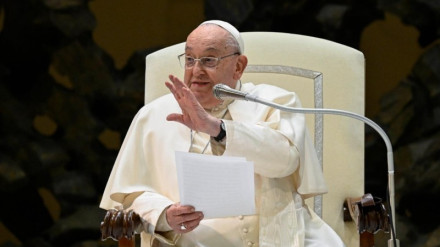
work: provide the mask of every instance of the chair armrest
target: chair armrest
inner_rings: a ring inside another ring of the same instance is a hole
[[[344,215],[344,221],[354,221],[357,227],[359,234],[366,232],[374,234],[381,230],[388,233],[390,228],[390,220],[389,215],[383,203],[381,198],[375,197],[368,193],[358,198],[346,198],[346,199],[343,205]]]
[[[123,239],[131,240],[135,234],[139,233],[139,228],[140,230],[142,224],[140,216],[138,214],[131,210],[127,212],[123,210],[109,209],[105,215],[100,227],[101,233],[101,239],[104,240],[110,238],[116,241]]]

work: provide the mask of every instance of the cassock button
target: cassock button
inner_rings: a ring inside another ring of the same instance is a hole
[[[247,243],[248,246],[253,246],[253,242],[249,241]]]
[[[243,232],[246,233],[248,233],[248,229],[247,228],[243,228]]]
[[[245,219],[244,218],[244,216],[240,215],[238,218],[241,220]]]

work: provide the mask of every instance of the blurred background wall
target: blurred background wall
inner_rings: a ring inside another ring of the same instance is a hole
[[[146,55],[156,50],[185,40],[187,34],[205,19],[220,19],[231,22],[241,31],[273,31],[303,34],[331,40],[361,50],[366,58],[366,116],[374,120],[384,128],[392,140],[395,154],[397,222],[398,236],[403,246],[440,246],[440,217],[432,200],[440,196],[440,107],[440,49],[439,45],[440,25],[440,0],[322,0],[318,1],[260,0],[163,0],[159,1],[145,0],[0,0],[0,189],[2,194],[0,217],[0,246],[115,246],[113,240],[100,241],[99,225],[105,212],[98,208],[101,195],[119,148],[133,116],[143,104],[144,60]],[[386,151],[381,139],[371,129],[366,128],[366,191],[383,199],[386,195]],[[382,240],[378,235],[377,246],[385,246],[386,237]]]

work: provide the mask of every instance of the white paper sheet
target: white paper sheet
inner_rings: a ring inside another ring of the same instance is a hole
[[[180,202],[183,205],[191,205],[195,207],[196,211],[202,211],[204,214],[204,218],[214,218],[235,216],[242,215],[250,215],[255,214],[254,166],[252,162],[246,161],[244,157],[236,157],[216,156],[182,152],[176,152],[176,164],[179,188]]]

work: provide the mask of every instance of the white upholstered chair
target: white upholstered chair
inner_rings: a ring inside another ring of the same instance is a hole
[[[364,55],[358,50],[327,40],[301,35],[272,32],[243,32],[242,36],[245,44],[244,54],[248,57],[248,66],[241,80],[243,83],[247,82],[273,84],[291,91],[295,91],[300,96],[303,106],[309,108],[327,108],[338,109],[364,115],[364,97],[365,70]],[[325,178],[330,192],[307,202],[339,235],[348,246],[359,246],[359,233],[354,222],[344,222],[342,205],[347,197],[361,197],[364,193],[364,122],[340,116],[324,115],[306,115],[309,130],[313,135],[318,156],[322,164]],[[163,85],[170,73],[182,78],[183,70],[179,65],[177,55],[184,53],[184,42],[149,54],[146,58],[145,93],[145,104],[158,97],[170,91]]]
[[[304,107],[311,108],[327,108],[343,110],[364,115],[364,89],[365,71],[364,56],[360,51],[331,41],[312,37],[292,34],[271,32],[243,32],[242,36],[245,44],[245,53],[248,57],[249,64],[242,78],[243,83],[250,81],[257,84],[261,83],[274,84],[291,91],[295,91],[300,97]],[[364,193],[364,122],[342,116],[322,115],[306,115],[307,125],[315,141],[315,147],[323,168],[325,178],[329,189],[329,193],[306,202],[339,234],[348,247],[360,246],[360,238],[355,222],[345,222],[342,206],[346,198],[361,197]],[[158,97],[169,92],[164,83],[168,78],[169,73],[182,77],[183,73],[176,56],[184,52],[184,43],[180,43],[149,54],[146,58],[145,93],[145,104]]]
[[[343,110],[364,115],[364,98],[365,66],[363,54],[357,50],[331,41],[307,36],[283,33],[269,32],[243,32],[242,36],[245,44],[244,54],[248,56],[248,66],[241,80],[243,83],[247,82],[273,84],[291,91],[295,91],[300,96],[303,106],[307,108],[327,108]],[[342,206],[346,198],[361,197],[364,193],[364,122],[342,116],[322,115],[306,115],[307,125],[315,141],[315,147],[323,169],[329,192],[323,196],[306,201],[339,235],[348,247],[360,247],[360,237],[355,222],[344,222],[344,214]],[[184,52],[184,42],[153,52],[146,57],[145,92],[145,104],[170,91],[163,84],[168,78],[168,74],[173,74],[182,78],[184,70],[180,68],[177,56]],[[119,246],[134,246],[134,241],[126,241],[119,242]]]

